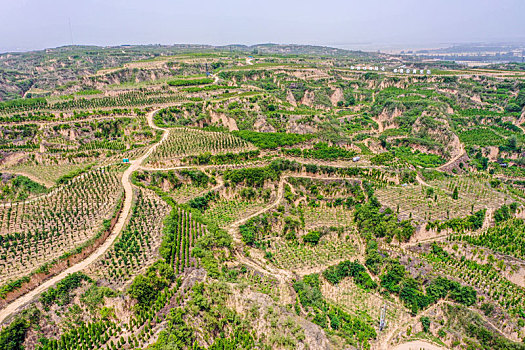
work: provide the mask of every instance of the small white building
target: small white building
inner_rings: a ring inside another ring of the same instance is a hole
[[[398,71],[398,69],[396,67],[394,70],[394,73],[397,73]]]
[[[352,159],[353,162],[358,162],[360,159],[360,157],[358,156],[354,157]]]
[[[426,74],[430,74],[429,75],[432,73],[430,72],[432,71],[428,70],[427,69]]]

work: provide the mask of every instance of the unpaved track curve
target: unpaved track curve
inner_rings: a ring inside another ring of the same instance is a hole
[[[158,109],[148,113],[147,118],[149,126],[163,132],[163,136],[160,141],[151,146],[142,156],[130,162],[130,166],[125,171],[122,177],[122,183],[125,193],[125,197],[124,202],[120,216],[110,235],[100,247],[93,253],[85,259],[78,263],[70,267],[59,274],[47,280],[37,287],[15,300],[0,311],[0,324],[4,322],[7,318],[18,311],[36,298],[41,293],[51,287],[70,274],[81,271],[100,257],[103,256],[119,235],[125,226],[128,217],[132,207],[133,191],[132,185],[130,181],[130,177],[133,172],[140,168],[142,163],[156,148],[160,144],[165,141],[169,133],[168,130],[156,126],[153,121],[153,117]]]
[[[243,218],[236,221],[229,226],[228,231],[233,238],[235,245],[237,246],[234,253],[239,262],[261,273],[279,280],[279,284],[280,300],[286,304],[293,303],[290,297],[289,287],[289,283],[292,279],[293,275],[290,271],[277,268],[269,264],[264,265],[259,261],[245,256],[241,251],[242,242],[238,232],[239,226],[245,223],[249,220],[279,205],[284,196],[284,188],[285,178],[284,174],[279,182],[277,194],[275,201],[264,208]]]
[[[265,207],[236,221],[229,225],[228,230],[233,239],[236,248],[234,254],[240,263],[245,265],[263,274],[274,278],[279,281],[280,299],[285,304],[293,304],[294,300],[291,296],[290,291],[290,286],[291,282],[296,276],[291,271],[282,269],[254,258],[248,257],[241,251],[242,241],[238,231],[239,227],[247,221],[268,211],[278,206],[284,198],[284,186],[287,182],[286,179],[292,176],[321,180],[351,180],[356,178],[327,177],[296,174],[285,172],[281,176],[278,186],[275,200]]]
[[[398,327],[390,330],[384,340],[380,342],[379,347],[380,350],[388,350],[392,349],[399,350],[443,350],[447,348],[422,340],[411,341],[406,343],[399,344],[393,347],[390,342],[395,335],[397,333],[409,324],[414,322],[422,316],[428,316],[432,310],[435,310],[443,305],[458,305],[453,302],[446,300],[439,300],[436,304],[428,308],[415,316],[411,316],[402,321]],[[501,336],[506,338],[506,335],[488,319],[483,315],[479,314],[483,322],[487,324]],[[422,345],[421,348],[414,347],[414,345]]]

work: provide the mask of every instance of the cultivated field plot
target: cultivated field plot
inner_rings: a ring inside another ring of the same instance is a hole
[[[184,203],[194,198],[204,194],[210,189],[210,186],[196,186],[192,184],[182,184],[181,186],[170,191],[169,195],[178,203]]]
[[[100,160],[100,164],[108,165],[113,164],[121,164],[123,159],[123,158],[127,158],[131,160],[138,158],[144,154],[148,149],[148,147],[138,147],[140,148],[135,148],[127,150],[123,152],[109,152],[105,154],[106,158]]]
[[[474,261],[466,259],[462,261],[451,256],[445,258],[437,256],[434,254],[429,254],[424,257],[433,266],[433,270],[437,275],[444,276],[449,276],[460,281],[465,284],[471,285],[480,292],[496,302],[503,308],[512,315],[516,315],[522,312],[523,302],[525,295],[525,288],[518,286],[502,276],[501,272],[490,264],[480,264]]]
[[[174,270],[177,274],[183,272],[186,267],[195,267],[197,263],[196,259],[191,256],[191,250],[197,240],[201,237],[206,234],[207,230],[205,226],[193,219],[191,213],[179,208],[174,208],[170,213],[169,218],[166,222],[166,228],[164,231],[164,239],[169,243],[170,247],[169,254],[164,256],[167,261],[173,265]]]
[[[264,275],[248,269],[245,273],[238,276],[236,280],[238,282],[243,282],[253,286],[256,291],[269,295],[273,300],[278,301],[279,299],[279,281],[275,278]]]
[[[287,242],[280,237],[271,241],[271,250],[276,265],[287,270],[296,270],[307,269],[326,266],[343,259],[347,259],[356,255],[358,249],[352,241],[332,239],[321,239],[317,245],[313,246]]]
[[[96,276],[115,288],[120,288],[128,281],[140,271],[144,270],[159,258],[158,250],[161,242],[162,235],[163,221],[170,211],[171,207],[151,191],[143,189],[138,189],[132,213],[126,228],[117,239],[111,248],[106,253],[103,257],[98,260],[87,269],[89,273]]]
[[[352,224],[353,220],[353,211],[348,209],[343,205],[329,207],[326,202],[320,201],[318,207],[306,206],[304,210],[305,224],[305,228],[313,228],[321,226],[348,226]]]
[[[266,205],[266,202],[257,200],[258,201],[230,200],[222,198],[211,205],[210,208],[205,211],[204,215],[207,219],[217,223],[217,225],[224,228],[235,221],[256,212],[261,209]]]
[[[342,307],[347,311],[355,315],[360,316],[366,319],[369,318],[371,321],[379,323],[381,308],[386,302],[387,307],[386,320],[389,328],[394,328],[408,318],[409,314],[404,306],[396,302],[388,301],[378,295],[367,292],[355,284],[351,278],[345,278],[339,284],[335,285],[325,282],[322,285],[321,290],[324,296],[329,300]]]
[[[73,249],[94,236],[97,231],[101,229],[103,221],[110,218],[122,193],[120,181],[120,167],[106,167],[92,170],[77,177],[45,196],[28,202],[20,202],[0,207],[0,283],[4,283],[8,280],[28,273]]]
[[[239,138],[230,134],[219,132],[214,132],[185,128],[173,128],[169,130],[169,136],[153,153],[148,159],[149,164],[155,166],[167,164],[174,164],[173,158],[179,158],[187,156],[194,156],[208,152],[213,154],[217,154],[231,152],[241,152],[255,149],[254,146]]]
[[[505,203],[507,197],[503,194],[493,189],[488,185],[486,180],[482,181],[478,179],[469,177],[455,177],[450,179],[430,182],[428,183],[433,186],[437,201],[434,196],[426,197],[428,186],[418,185],[410,185],[405,187],[399,186],[390,186],[382,188],[376,191],[376,195],[381,203],[395,210],[399,209],[400,217],[404,219],[409,218],[411,213],[412,218],[420,222],[436,220],[446,220],[447,218],[464,217],[471,214],[472,210],[476,211],[487,208],[498,208]],[[456,201],[452,197],[452,193],[457,186],[459,197]]]
[[[43,143],[51,152],[70,151],[114,150],[121,151],[131,147],[136,147],[141,146],[153,141],[155,134],[148,124],[145,116],[141,115],[134,117],[128,116],[122,117],[99,117],[95,114],[92,119],[88,121],[77,121],[69,123],[53,124],[42,126],[38,131]]]
[[[37,182],[42,182],[43,184],[51,186],[62,176],[74,171],[87,167],[90,164],[67,164],[59,165],[55,164],[45,165],[39,165],[23,164],[17,165],[8,169],[8,171],[15,173],[26,174],[39,181]]]

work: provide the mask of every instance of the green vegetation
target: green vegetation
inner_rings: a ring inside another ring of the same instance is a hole
[[[167,82],[168,85],[177,87],[180,86],[186,86],[201,85],[214,83],[212,82],[215,81],[211,78],[202,78],[200,79],[185,79],[171,80]]]
[[[298,295],[299,302],[304,309],[310,313],[312,321],[327,330],[331,331],[344,338],[350,344],[355,346],[359,345],[364,349],[370,349],[370,340],[374,339],[377,335],[373,327],[366,321],[359,317],[353,316],[345,312],[341,309],[326,302],[320,290],[320,285],[319,274],[305,275],[302,280],[296,281],[293,286],[294,289]]]
[[[0,200],[4,200],[8,199],[15,200],[26,200],[29,196],[34,195],[42,194],[47,192],[47,188],[39,183],[32,180],[25,176],[18,175],[9,181],[0,188]]]
[[[300,156],[300,157],[317,159],[328,160],[334,160],[341,159],[345,160],[350,159],[356,155],[356,152],[347,150],[345,148],[334,146],[328,146],[328,144],[324,142],[319,142],[310,149],[301,149],[303,150],[297,148],[285,149],[282,150],[284,154],[295,156]]]
[[[253,245],[257,242],[264,238],[265,235],[269,233],[271,228],[269,219],[267,215],[262,215],[253,218],[249,220],[244,224],[239,227],[240,232],[244,243],[248,245]]]
[[[483,349],[505,350],[506,349],[519,349],[523,350],[525,347],[523,344],[513,342],[508,340],[501,336],[490,331],[483,327],[474,324],[470,324],[468,328],[468,334],[479,341]]]
[[[88,90],[83,90],[76,93],[78,95],[93,95],[102,94],[103,92],[103,91],[95,89],[86,89]]]
[[[389,152],[385,152],[375,155],[371,158],[371,162],[376,165],[393,165],[394,160],[397,158],[406,162],[412,165],[425,168],[434,168],[439,166],[445,163],[445,159],[442,157],[435,154],[425,153],[418,150],[413,151],[408,147],[401,146],[399,147],[391,148]]]
[[[169,216],[165,219],[163,231],[164,234],[159,253],[166,261],[169,267],[174,267],[177,274],[183,271],[186,266],[189,266],[190,252],[191,247],[197,238],[202,235],[202,228],[194,222],[188,213],[177,208],[174,208],[171,212]]]
[[[388,152],[384,152],[373,156],[370,160],[373,163],[371,164],[380,165],[388,165],[394,160],[394,156],[392,153]]]
[[[302,237],[304,243],[310,243],[314,245],[318,244],[319,241],[321,237],[321,233],[318,231],[311,231]]]
[[[404,303],[411,311],[414,316],[421,310],[436,302],[440,299],[447,298],[468,306],[473,305],[477,299],[476,291],[471,286],[461,286],[458,282],[452,281],[442,277],[439,277],[431,281],[426,287],[424,292],[421,282],[409,276],[404,266],[395,261],[390,265],[385,273],[381,277],[381,286],[390,293],[397,294]]]
[[[253,168],[247,168],[231,170],[226,171],[224,175],[224,179],[234,184],[244,183],[249,186],[262,186],[266,180],[277,181],[280,177],[281,173],[286,170],[299,169],[300,165],[299,163],[293,162],[286,160],[274,160],[271,164],[265,167]]]
[[[40,298],[40,302],[44,305],[45,308],[49,308],[52,304],[64,305],[69,303],[71,299],[71,295],[70,292],[74,289],[80,286],[83,281],[91,281],[89,277],[84,274],[80,272],[76,272],[67,276],[62,280],[58,282],[55,288],[51,288],[47,291],[43,292]]]
[[[377,283],[374,282],[370,276],[366,271],[365,267],[358,262],[345,261],[330,267],[323,272],[323,277],[328,281],[333,284],[337,284],[346,277],[352,277],[357,285],[361,287],[366,290],[369,290],[377,288]]]
[[[361,205],[357,205],[355,213],[355,219],[358,229],[366,240],[369,240],[375,237],[385,237],[390,241],[394,238],[401,242],[407,242],[414,233],[415,229],[408,220],[398,221],[397,215],[389,208],[382,212],[380,210],[381,208],[379,203],[375,197],[372,197],[368,203]]]
[[[137,276],[133,281],[128,291],[129,295],[136,299],[138,303],[138,307],[145,310],[155,301],[160,291],[169,286],[175,277],[172,266],[163,262],[159,261],[149,267],[146,273]]]
[[[445,163],[445,159],[443,157],[433,154],[423,153],[418,150],[414,151],[407,147],[398,147],[393,150],[394,155],[412,165],[419,166],[426,168],[432,168],[437,167]]]
[[[467,145],[475,145],[484,147],[487,146],[501,146],[505,144],[505,139],[500,136],[490,129],[482,127],[477,127],[479,128],[469,130],[459,133],[459,137],[461,141]]]
[[[430,329],[430,326],[431,322],[429,317],[425,316],[424,316],[420,318],[420,321],[422,325],[423,329],[424,332],[428,333]]]
[[[426,226],[426,230],[432,229],[436,229],[438,233],[445,229],[450,229],[455,232],[463,232],[469,230],[475,230],[480,229],[483,225],[486,210],[481,210],[464,218],[456,218],[441,222],[439,220],[432,222],[428,222]]]
[[[315,136],[310,134],[277,133],[268,132],[264,133],[246,130],[242,130],[233,132],[233,134],[253,144],[257,147],[263,149],[270,149],[287,146],[292,146],[296,144],[305,142],[310,140]]]
[[[506,205],[505,204],[498,209],[494,212],[494,219],[496,223],[504,222],[505,221],[511,218],[513,214],[515,214],[519,205],[516,201],[508,206]]]
[[[22,318],[16,318],[9,326],[5,328],[0,331],[0,350],[16,350],[20,349],[23,350],[24,348],[22,344],[24,343],[26,333],[30,326],[30,322]]]
[[[251,151],[235,153],[229,152],[222,154],[212,154],[208,152],[192,157],[186,157],[190,164],[191,163],[199,165],[214,164],[214,165],[242,163],[243,162],[249,160],[257,159],[260,154],[260,150],[255,150]]]
[[[419,337],[453,349],[523,349],[509,338],[525,339],[525,292],[521,279],[524,258],[525,136],[521,115],[525,104],[524,70],[518,63],[474,69],[443,61],[403,62],[404,58],[312,46],[268,44],[230,47],[137,45],[108,48],[69,46],[41,51],[0,55],[0,181],[0,308],[17,301],[18,296],[102,248],[102,254],[86,268],[57,282],[23,311],[10,316],[0,334],[0,349],[34,348],[38,350],[217,349],[376,348],[381,305],[388,304],[386,333],[403,334],[394,343]],[[413,69],[432,69],[432,74],[392,74],[392,67],[404,64]],[[105,243],[115,226],[122,216],[128,218],[108,248]],[[130,175],[134,195],[123,193],[130,164],[138,169]]]
[[[0,102],[0,111],[22,111],[28,109],[32,109],[36,107],[45,107],[47,104],[47,100],[44,98],[28,98],[26,99],[16,99],[4,102]]]
[[[522,219],[512,219],[512,220],[502,223],[494,227],[492,227],[478,235],[474,236],[468,235],[456,235],[452,237],[455,239],[460,240],[477,246],[486,247],[492,250],[520,258],[525,258],[525,221]]]

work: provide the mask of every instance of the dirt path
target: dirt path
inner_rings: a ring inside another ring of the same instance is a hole
[[[240,244],[242,243],[237,231],[240,225],[257,216],[277,206],[281,201],[283,197],[284,189],[284,176],[282,176],[278,186],[276,198],[274,202],[264,208],[261,209],[256,212],[249,215],[232,223],[228,228],[228,232],[232,235],[235,243]]]
[[[427,183],[421,178],[419,174],[417,174],[416,177],[416,181],[420,184],[427,187],[434,187],[432,186]]]
[[[77,122],[86,122],[95,121],[110,120],[118,118],[135,118],[135,115],[112,115],[114,116],[89,117],[85,118],[71,119],[58,120],[46,121],[22,121],[7,123],[0,123],[0,127],[1,126],[26,125],[31,124],[37,125],[41,130],[44,127],[46,127],[65,124],[69,124]]]
[[[311,175],[306,175],[287,173],[283,173],[279,182],[278,186],[277,195],[275,201],[264,208],[261,209],[256,212],[236,221],[229,226],[228,230],[229,232],[237,243],[241,243],[241,239],[237,233],[238,227],[246,222],[251,219],[279,205],[284,197],[284,186],[287,178],[292,176],[300,178],[306,178],[318,180],[358,180],[357,178],[353,178],[331,177]]]
[[[258,259],[245,256],[241,249],[242,245],[242,241],[238,231],[239,226],[240,226],[249,220],[279,205],[284,196],[284,190],[285,176],[283,175],[278,185],[277,195],[274,202],[258,211],[236,221],[228,227],[228,232],[233,238],[236,248],[234,253],[239,262],[263,274],[274,278],[279,281],[280,300],[285,304],[293,303],[293,299],[290,292],[290,283],[293,278],[293,274],[290,271],[277,268]]]
[[[379,349],[384,350],[394,349],[399,350],[418,350],[422,349],[427,350],[442,350],[446,348],[421,340],[412,341],[400,344],[394,347],[389,344],[394,335],[409,324],[416,322],[423,316],[427,316],[433,310],[445,304],[452,305],[456,305],[455,303],[447,300],[439,300],[436,304],[428,308],[415,316],[412,316],[401,322],[400,326],[389,331],[383,341],[380,342]],[[508,337],[504,333],[483,315],[479,314],[480,317],[484,323],[488,325],[500,335],[504,337]],[[419,345],[423,347],[416,347]]]
[[[493,208],[487,208],[485,215],[484,221],[482,226],[481,231],[482,232],[486,231],[490,226],[492,221],[493,213],[496,210]]]
[[[141,166],[140,169],[147,171],[163,171],[176,170],[193,169],[197,169],[203,171],[207,169],[220,168],[236,169],[250,167],[256,167],[268,165],[270,163],[267,161],[257,161],[248,163],[240,164],[219,164],[197,165],[184,165],[168,167],[155,167]]]
[[[259,259],[255,257],[247,257],[241,250],[242,244],[242,240],[239,234],[238,228],[249,220],[270,210],[279,205],[284,197],[284,187],[287,178],[294,175],[290,173],[283,173],[278,185],[276,198],[272,203],[256,212],[238,220],[228,226],[228,232],[233,238],[236,248],[234,253],[239,262],[261,273],[277,279],[280,285],[280,300],[285,304],[293,304],[294,300],[290,291],[290,285],[292,280],[295,276],[291,271],[278,268],[267,262],[263,258]],[[321,180],[348,180],[348,178],[341,178],[304,175],[296,174],[297,177],[302,177]]]
[[[0,208],[11,207],[11,206],[20,205],[30,204],[31,203],[51,196],[56,193],[64,187],[58,187],[45,194],[41,195],[28,199],[24,201],[20,201],[8,202],[0,204]]]
[[[157,110],[155,110],[147,114],[148,125],[153,128],[164,132],[163,136],[160,141],[153,145],[140,157],[130,162],[130,166],[125,171],[122,177],[122,183],[125,193],[125,199],[120,216],[111,234],[101,246],[92,254],[84,260],[46,281],[31,291],[25,294],[11,303],[7,305],[4,309],[0,311],[0,324],[11,315],[19,310],[32,301],[41,293],[54,285],[71,273],[78,272],[82,270],[104,254],[113,243],[125,226],[128,217],[132,207],[133,192],[132,185],[130,181],[130,177],[133,172],[140,168],[141,164],[156,148],[160,144],[167,138],[168,134],[167,130],[157,127],[153,122],[153,116]]]
[[[27,173],[22,171],[15,171],[7,169],[3,171],[0,172],[5,173],[13,175],[19,175],[24,176],[28,178],[33,181],[43,185],[48,188],[54,187],[55,183],[47,180],[36,177],[34,174]]]
[[[525,126],[523,126],[523,123],[525,123],[525,112],[523,112],[520,117],[520,118],[515,119],[515,120],[513,119],[512,123],[518,127],[525,133]]]
[[[415,316],[410,316],[404,319],[397,328],[394,328],[389,331],[384,339],[380,344],[379,347],[381,350],[385,350],[392,349],[390,342],[394,335],[399,332],[399,330],[404,328],[408,324],[413,322],[421,317],[429,314],[431,310],[433,310],[447,302],[443,300],[439,300],[434,306],[428,308],[422,312]],[[418,343],[419,342],[427,346],[421,349],[434,350],[438,350],[445,349],[424,341],[418,340],[413,343]],[[409,345],[413,342],[406,342],[408,343],[401,344],[393,348],[400,350],[409,350],[413,348],[404,346]],[[419,350],[419,348],[414,348],[414,350]]]

